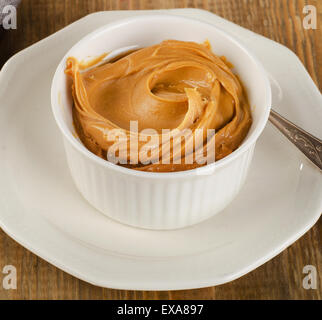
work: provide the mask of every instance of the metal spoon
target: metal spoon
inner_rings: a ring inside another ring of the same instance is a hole
[[[83,73],[89,71],[89,70],[104,64],[115,58],[124,54],[128,52],[134,51],[139,49],[141,48],[137,45],[133,45],[131,46],[123,47],[112,51],[105,56],[101,61],[90,67],[82,70],[81,72]]]
[[[314,164],[322,171],[322,141],[294,124],[280,115],[280,114],[273,110],[271,110],[269,118],[270,122],[290,141]]]

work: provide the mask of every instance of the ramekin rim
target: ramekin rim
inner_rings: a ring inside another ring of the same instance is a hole
[[[148,15],[142,15],[121,19],[107,24],[91,32],[82,38],[71,47],[60,61],[56,69],[52,80],[51,91],[51,105],[53,114],[56,122],[64,138],[77,150],[85,156],[99,165],[124,174],[138,177],[156,179],[182,178],[186,177],[207,175],[208,171],[212,172],[213,169],[217,170],[227,165],[246,151],[254,144],[255,144],[265,127],[270,113],[272,96],[270,82],[264,68],[255,55],[250,51],[234,37],[219,27],[215,26],[210,23],[189,17],[185,17],[173,14],[152,14]],[[188,170],[171,172],[149,172],[126,168],[115,164],[99,157],[90,151],[78,140],[73,135],[65,123],[59,119],[57,112],[58,107],[55,102],[55,96],[57,93],[54,89],[54,85],[60,68],[73,49],[107,29],[116,28],[125,23],[131,23],[140,20],[156,19],[157,18],[164,18],[177,19],[210,26],[215,29],[245,52],[254,63],[262,75],[265,85],[266,101],[265,110],[262,114],[256,126],[250,136],[245,139],[239,147],[230,154],[222,159],[200,167]]]

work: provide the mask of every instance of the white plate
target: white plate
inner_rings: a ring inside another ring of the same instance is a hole
[[[99,286],[122,289],[157,290],[185,289],[217,285],[233,280],[254,269],[276,255],[296,240],[315,224],[321,213],[322,185],[321,174],[275,129],[269,124],[257,143],[253,162],[248,179],[237,199],[224,211],[210,220],[195,226],[175,231],[149,231],[132,228],[110,220],[91,207],[77,191],[72,181],[67,167],[60,133],[55,125],[50,106],[50,84],[55,69],[60,59],[71,46],[87,33],[109,22],[132,15],[151,13],[147,11],[134,12],[114,11],[89,15],[17,54],[9,60],[0,73],[0,148],[1,152],[0,163],[1,172],[0,187],[0,224],[4,231],[21,244],[39,256],[72,275]],[[257,55],[270,75],[274,94],[273,101],[275,109],[315,135],[322,137],[322,123],[321,95],[297,57],[285,47],[231,23],[208,12],[194,9],[159,11],[198,18],[218,26],[237,37]]]

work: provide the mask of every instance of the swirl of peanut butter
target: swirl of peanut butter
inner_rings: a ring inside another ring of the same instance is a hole
[[[118,160],[119,165],[138,170],[157,172],[182,171],[205,165],[205,154],[210,152],[212,161],[218,160],[228,155],[240,145],[247,134],[252,121],[249,105],[245,93],[239,80],[231,71],[231,66],[224,57],[219,57],[212,53],[209,43],[200,44],[173,40],[168,40],[156,45],[138,50],[111,62],[84,70],[81,63],[72,57],[67,59],[66,73],[73,78],[72,92],[74,101],[73,110],[73,118],[77,134],[85,146],[99,157],[109,160],[109,154],[113,154]],[[133,130],[133,120],[137,125],[137,130]]]

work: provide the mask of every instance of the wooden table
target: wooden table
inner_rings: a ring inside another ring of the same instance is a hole
[[[22,247],[0,230],[0,299],[322,299],[321,275],[318,276],[318,289],[305,290],[302,286],[303,270],[304,265],[315,265],[319,273],[322,267],[321,258],[321,220],[298,241],[269,262],[243,277],[230,283],[214,287],[195,290],[157,292],[127,291],[105,289],[88,284],[56,268]],[[23,0],[18,10],[17,30],[4,31],[0,32],[0,67],[13,54],[47,36],[89,13],[102,10],[157,9],[191,7],[206,9],[240,25],[281,43],[293,50],[299,57],[317,85],[321,84],[322,67],[321,54],[321,26],[322,4],[320,0],[208,0],[117,0],[113,1],[103,0]],[[9,264],[17,267],[17,290],[4,290],[1,285],[3,276],[1,272],[4,266]],[[302,25],[303,14],[301,9],[308,4],[315,5],[318,15],[317,30],[305,30]]]

